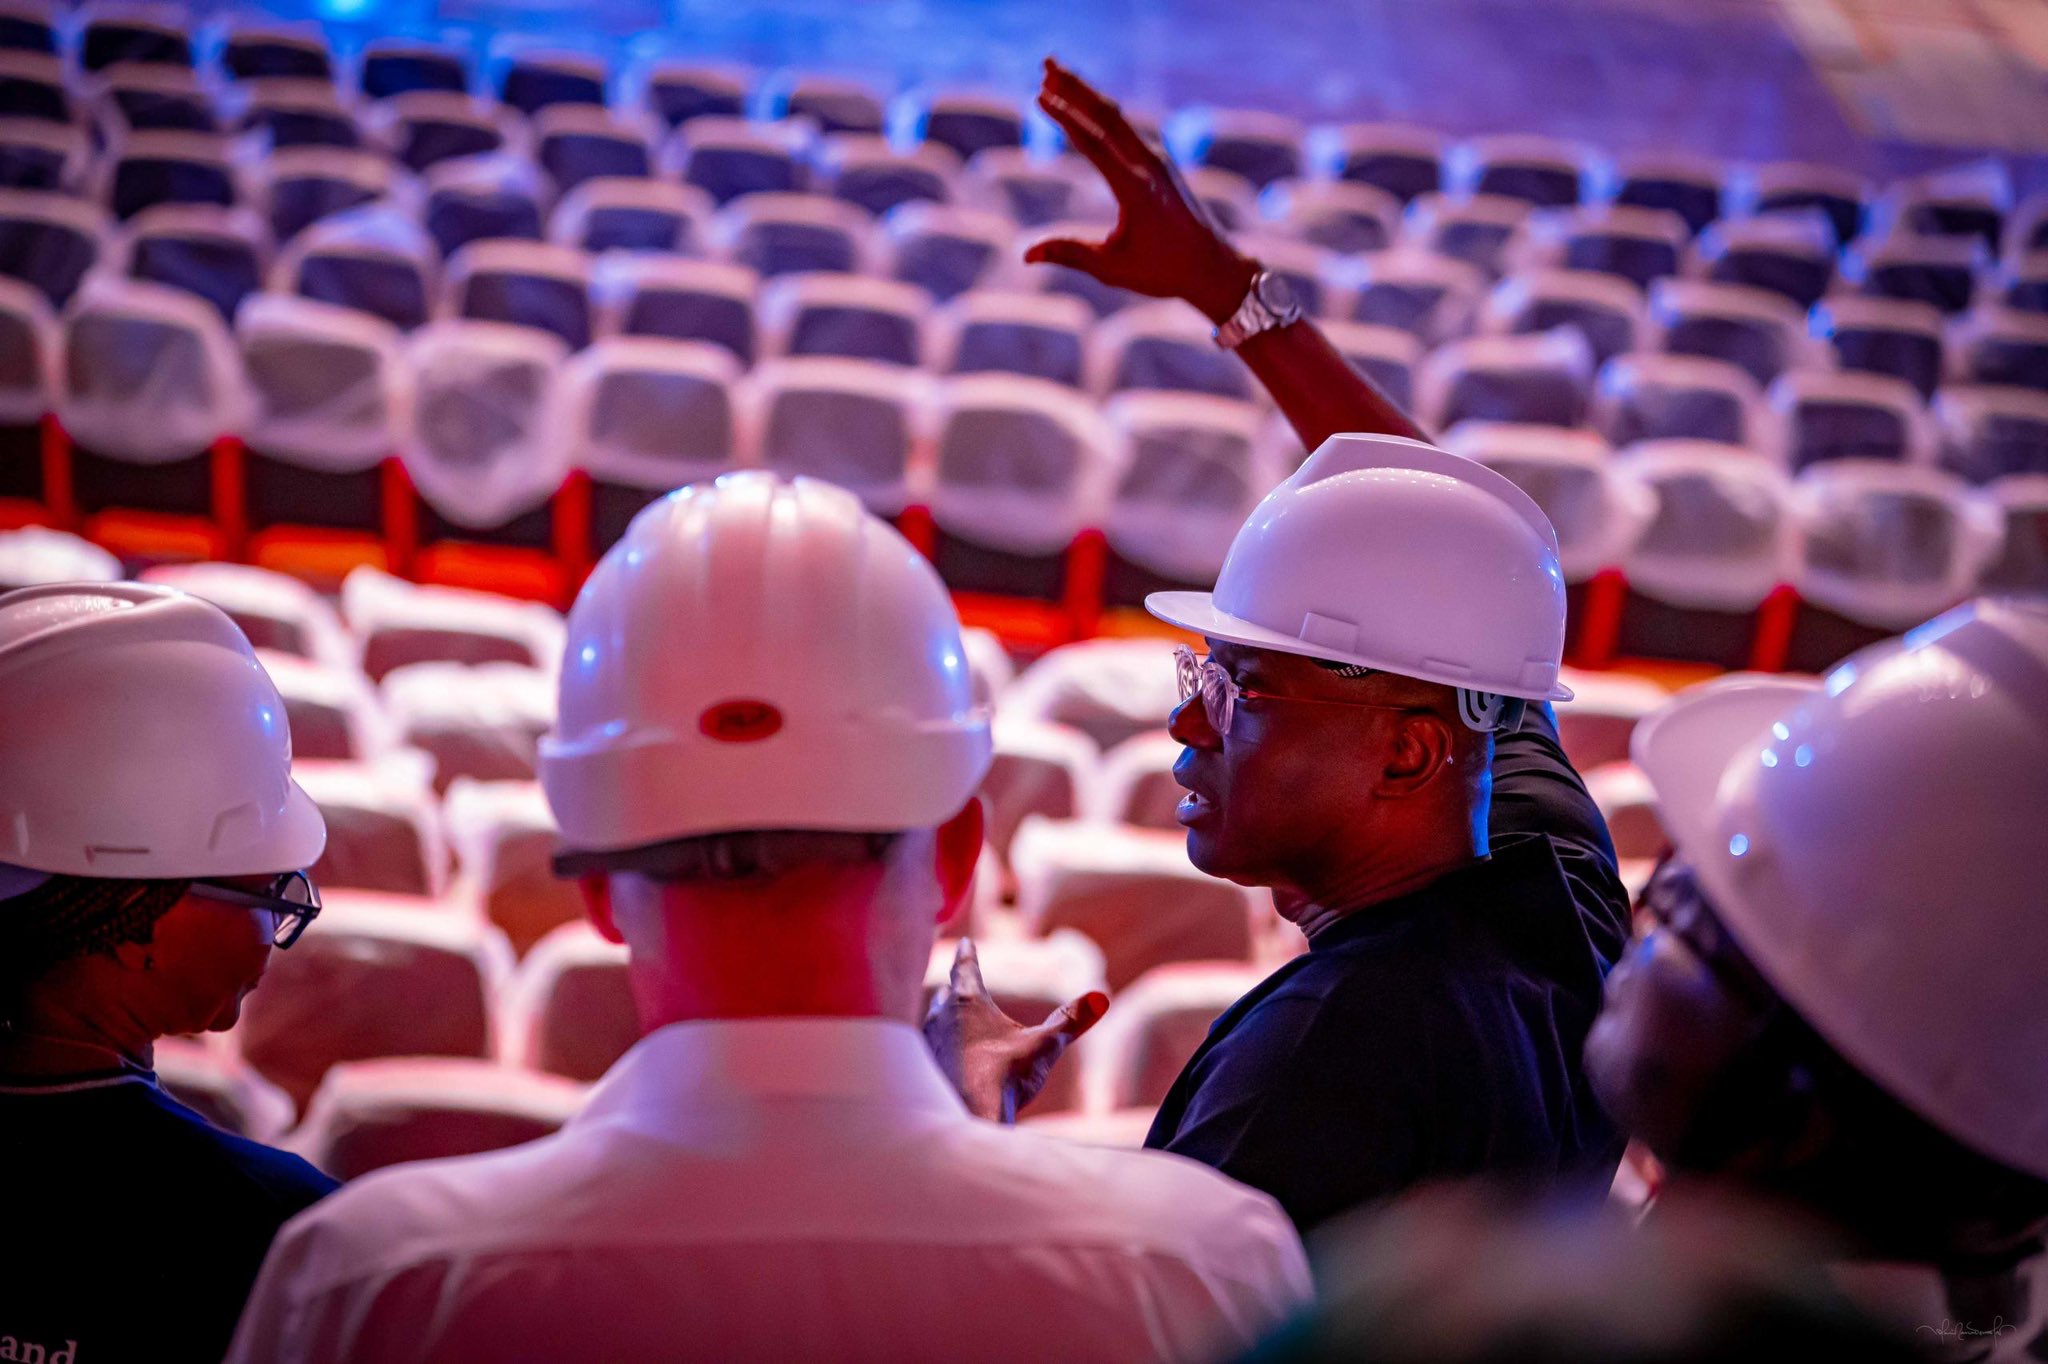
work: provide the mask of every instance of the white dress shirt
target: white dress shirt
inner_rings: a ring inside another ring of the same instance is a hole
[[[910,1025],[879,1020],[780,1019],[673,1024],[648,1035],[612,1068],[585,1109],[557,1135],[499,1153],[399,1166],[364,1177],[288,1223],[270,1251],[229,1355],[231,1364],[439,1361],[1051,1361],[1199,1359],[1245,1344],[1310,1296],[1309,1274],[1293,1227],[1269,1198],[1179,1156],[1088,1147],[972,1119]]]

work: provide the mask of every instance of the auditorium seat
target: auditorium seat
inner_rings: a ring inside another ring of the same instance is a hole
[[[1422,344],[1412,333],[1392,327],[1350,322],[1324,322],[1321,327],[1333,347],[1359,372],[1365,376],[1396,407],[1408,411],[1413,399],[1414,372],[1423,354]]]
[[[993,290],[975,290],[960,295],[938,314],[934,328],[935,369],[946,374],[999,372],[1030,376],[1078,388],[1082,381],[1085,337],[1093,317],[1084,301],[1067,296]]]
[[[2010,257],[2000,276],[2001,291],[1996,296],[1997,300],[2009,308],[2038,315],[2048,314],[2048,250],[2038,250]]]
[[[394,669],[380,680],[382,704],[397,741],[427,754],[434,763],[433,787],[442,794],[459,778],[490,782],[532,781],[536,776],[538,739],[553,726],[556,682],[551,671],[504,662],[474,664],[425,662]]]
[[[558,193],[565,194],[595,178],[648,178],[653,174],[654,148],[650,132],[635,122],[590,104],[570,103],[546,107],[533,118],[534,159],[551,178]]]
[[[432,310],[440,266],[439,248],[416,222],[393,209],[370,206],[311,223],[284,248],[271,287],[317,301],[372,314],[403,332],[425,324]]]
[[[573,465],[591,478],[591,554],[600,555],[621,537],[634,514],[672,488],[708,479],[752,460],[751,444],[744,443],[736,401],[741,369],[729,352],[711,343],[617,336],[601,339],[569,362],[559,391],[563,437],[570,446]]]
[[[549,865],[561,838],[543,792],[536,781],[458,779],[449,786],[443,802],[443,820],[459,871],[452,898],[475,905],[484,917],[504,932],[516,954],[525,954],[550,931],[581,919],[584,908],[575,882],[557,878]]]
[[[330,146],[300,146],[278,149],[264,159],[262,197],[264,216],[277,242],[287,242],[312,223],[372,204],[396,191],[399,183],[389,161],[377,152]]]
[[[1012,244],[1015,229],[1006,217],[985,210],[954,205],[910,202],[889,211],[881,224],[892,253],[891,273],[897,278],[920,286],[940,304],[978,286],[1002,263]]]
[[[1125,308],[1149,301],[1140,295],[1103,283],[1085,272],[1062,265],[1041,263],[1014,267],[1013,272],[1020,276],[1018,287],[1038,289],[1050,294],[1075,297],[1086,303],[1097,318],[1106,318]],[[1038,241],[1058,238],[1099,239],[1105,231],[1104,224],[1085,220],[1062,220],[1021,232],[1015,244],[1013,259],[1020,260],[1026,251]]]
[[[1116,995],[1113,1008],[1091,1036],[1084,1090],[1087,1113],[1098,1114],[1157,1109],[1186,1063],[1201,1046],[1216,1019],[1265,978],[1265,968],[1236,961],[1185,960],[1159,966]]]
[[[1122,989],[1153,968],[1169,962],[1197,960],[1251,961],[1254,898],[1245,888],[1201,873],[1188,861],[1183,834],[1080,821],[1058,822],[1040,818],[1024,820],[1010,848],[1010,864],[1017,880],[1017,906],[1026,924],[1039,936],[1064,928],[1085,934],[1103,953],[1105,980],[1112,991]]]
[[[1613,275],[1647,291],[1658,280],[1678,273],[1687,241],[1686,224],[1675,214],[1665,210],[1608,204],[1591,205],[1532,220],[1537,249],[1547,252],[1564,268]]]
[[[545,177],[533,163],[503,152],[448,159],[430,169],[423,179],[424,199],[420,221],[445,259],[473,241],[502,238],[539,241],[543,235],[549,192]]]
[[[749,267],[764,277],[806,271],[873,273],[881,263],[876,231],[868,215],[856,206],[820,194],[753,192],[723,207],[707,227],[707,247],[720,258]]]
[[[40,288],[54,308],[62,309],[71,301],[81,281],[99,257],[109,227],[106,215],[94,205],[55,191],[0,189],[0,274]]]
[[[143,211],[128,223],[120,238],[127,276],[173,287],[207,300],[231,324],[242,301],[262,287],[274,248],[269,230],[253,211],[202,204],[167,204]]]
[[[1195,107],[1182,110],[1166,123],[1166,141],[1175,158],[1184,165],[1218,168],[1239,175],[1259,190],[1276,181],[1300,176],[1305,128],[1296,120],[1264,110]]]
[[[706,114],[681,125],[662,148],[662,169],[706,191],[721,206],[747,194],[800,192],[809,186],[808,158],[811,138],[809,126],[796,122],[758,123],[736,117]]]
[[[343,617],[364,648],[363,669],[372,681],[379,681],[394,668],[419,662],[442,661],[463,663],[510,662],[532,667],[555,668],[564,648],[564,624],[559,613],[542,605],[485,592],[416,584],[368,568],[355,570],[343,581],[340,599]]]
[[[76,127],[30,119],[0,116],[0,189],[12,189],[77,193],[81,189],[91,160],[91,145]]]
[[[1797,371],[1781,376],[1768,393],[1781,428],[1785,466],[1795,474],[1823,462],[1843,459],[1927,463],[1933,458],[1933,433],[1918,395],[1907,382],[1886,375],[1849,371]]]
[[[497,91],[504,104],[529,117],[563,106],[601,107],[605,104],[608,75],[604,60],[587,53],[524,46],[519,39],[505,39],[509,46],[502,51],[496,78]]]
[[[193,65],[192,43],[177,13],[141,4],[103,3],[82,7],[77,40],[77,59],[84,72],[97,73],[122,63],[155,64],[188,67]]]
[[[446,313],[463,319],[513,324],[546,332],[576,351],[590,342],[593,326],[590,297],[592,274],[590,257],[575,248],[534,241],[488,239],[471,242],[450,256],[445,273]]]
[[[1426,428],[1443,434],[1462,421],[1519,422],[1568,427],[1580,425],[1586,416],[1593,371],[1592,353],[1583,336],[1572,328],[1537,334],[1479,336],[1441,346],[1425,360],[1417,376],[1416,416]]]
[[[1124,309],[1098,324],[1089,336],[1086,349],[1087,389],[1101,399],[1127,390],[1159,390],[1204,394],[1249,401],[1256,391],[1249,371],[1233,354],[1216,346],[1209,322],[1177,300],[1149,300]]]
[[[982,149],[970,158],[963,172],[964,186],[983,208],[1006,214],[1023,228],[1039,228],[1083,218],[1083,210],[1099,202],[1094,193],[1096,172],[1076,154],[1046,159],[1018,145]]]
[[[1944,373],[1942,315],[1929,304],[1863,296],[1841,295],[1822,300],[1811,316],[1813,331],[1831,342],[1837,361],[1843,369],[1887,375],[1910,383],[1924,400],[1931,399]]]
[[[423,173],[446,161],[502,152],[522,146],[525,126],[516,113],[492,101],[455,90],[424,89],[396,95],[372,107],[369,114],[370,132],[377,143],[410,172]]]
[[[1594,431],[1547,425],[1469,421],[1454,427],[1445,438],[1446,448],[1498,471],[1519,487],[1542,509],[1555,531],[1559,546],[1559,563],[1568,591],[1622,560],[1655,508],[1638,488],[1614,477],[1609,444]]]
[[[1408,244],[1472,265],[1490,277],[1498,277],[1507,267],[1508,247],[1530,216],[1530,204],[1521,198],[1492,194],[1453,195],[1438,193],[1420,196],[1409,204],[1404,219],[1404,241]]]
[[[1950,385],[1937,394],[1932,411],[1939,430],[1942,465],[1975,484],[2013,475],[2048,474],[2048,394],[2018,387]]]
[[[1838,243],[1847,244],[1859,236],[1871,187],[1862,175],[1838,166],[1781,161],[1763,164],[1744,174],[1732,189],[1733,210],[1775,213],[1818,209],[1828,218]]]
[[[2001,244],[2006,213],[2012,206],[2013,188],[2008,170],[1999,160],[1989,158],[1891,182],[1876,206],[1904,230],[1920,235],[1975,237],[1994,253]]]
[[[1629,281],[1601,273],[1569,270],[1537,270],[1511,275],[1494,288],[1480,314],[1479,328],[1482,333],[1507,334],[1546,332],[1565,326],[1580,333],[1591,349],[1596,366],[1617,355],[1636,349],[1648,329],[1643,293]]]
[[[1746,219],[1726,219],[1710,225],[1696,240],[1690,267],[1697,277],[1766,290],[1785,297],[1803,311],[1813,306],[1828,290],[1834,276],[1835,254],[1831,225],[1819,210],[1796,213],[1773,213]]]
[[[1477,195],[1500,196],[1522,200],[1537,208],[1560,208],[1578,204],[1589,151],[1584,145],[1562,139],[1531,134],[1492,134],[1473,138],[1455,148],[1450,159],[1451,187]]]
[[[1729,669],[1748,668],[1756,655],[1758,611],[1793,574],[1794,550],[1790,483],[1776,461],[1736,446],[1696,440],[1657,440],[1634,445],[1615,458],[1616,476],[1642,487],[1654,512],[1621,563],[1628,590],[1617,628],[1616,652],[1627,657],[1652,657],[1706,663]]]
[[[1115,471],[1101,526],[1109,549],[1102,599],[1107,606],[1141,606],[1150,591],[1211,587],[1236,534],[1254,505],[1282,476],[1268,465],[1261,442],[1262,414],[1251,402],[1205,394],[1129,389],[1108,400],[1103,413],[1115,437],[1112,448]]]
[[[969,90],[939,90],[924,96],[908,97],[897,106],[905,132],[913,139],[946,147],[965,160],[992,148],[1019,148],[1024,142],[1024,119],[1015,101],[1003,95]]]
[[[556,243],[590,252],[616,251],[691,254],[696,248],[704,226],[715,210],[708,195],[695,187],[648,178],[601,176],[584,180],[558,200],[548,219],[548,238]]]
[[[886,121],[882,96],[875,88],[860,80],[794,71],[777,72],[765,79],[757,92],[760,116],[771,119],[802,118],[812,121],[823,133],[880,134]]]
[[[1485,273],[1467,263],[1425,251],[1398,247],[1359,258],[1353,265],[1351,319],[1357,322],[1397,328],[1414,334],[1427,347],[1465,336],[1488,283]]]
[[[2048,392],[2048,315],[1991,306],[1976,309],[1956,321],[1952,337],[1959,377],[1970,383],[2015,386]]]
[[[124,63],[108,69],[96,84],[98,108],[109,136],[116,140],[145,131],[179,131],[216,135],[224,130],[211,93],[191,68],[171,65]]]
[[[929,381],[919,373],[876,361],[823,356],[803,356],[762,362],[746,381],[759,433],[758,464],[787,477],[820,477],[852,491],[877,515],[898,516],[911,501],[911,460],[919,444],[921,409],[926,405]]]
[[[54,407],[62,336],[57,317],[42,293],[29,283],[0,276],[0,529],[29,524],[68,522],[71,514],[68,473],[69,463],[61,442],[48,439],[47,419]]]
[[[601,330],[608,333],[707,342],[722,346],[744,366],[753,364],[757,350],[757,331],[754,301],[760,276],[748,266],[628,252],[603,259],[598,264],[594,288],[599,300]]]
[[[294,762],[370,762],[392,747],[392,736],[376,692],[353,664],[323,664],[298,655],[258,648],[258,658],[276,686],[284,704],[292,740]]]
[[[72,123],[74,111],[71,97],[67,89],[65,65],[53,54],[15,49],[0,51],[0,117],[27,119],[66,125]]]
[[[1241,231],[1236,237],[1237,248],[1258,261],[1271,273],[1287,283],[1302,311],[1310,317],[1343,316],[1350,303],[1340,284],[1339,254],[1325,247],[1275,231]]]
[[[398,37],[371,38],[359,61],[360,88],[369,99],[380,101],[418,91],[464,92],[469,88],[468,63],[460,50],[451,45]]]
[[[1762,391],[1748,371],[1729,361],[1703,356],[1642,352],[1613,357],[1600,370],[1593,406],[1593,423],[1617,449],[1643,441],[1682,439],[1748,445],[1762,442],[1766,420]]]
[[[1971,305],[1978,276],[1988,265],[1988,256],[1981,241],[1968,237],[1922,236],[1899,233],[1874,241],[1858,241],[1844,253],[1843,276],[1859,285],[1861,291],[1875,296],[1928,303],[1948,314],[1960,313]]]
[[[20,53],[53,56],[60,50],[56,20],[42,5],[31,3],[10,5],[0,16],[0,56]]]
[[[1382,250],[1394,243],[1401,220],[1402,204],[1395,196],[1373,186],[1354,182],[1284,180],[1267,185],[1260,196],[1261,213],[1274,228],[1321,247],[1346,255]]]
[[[1051,650],[1025,669],[1002,698],[1000,716],[1007,720],[1023,720],[1064,725],[1080,731],[1105,751],[1133,736],[1159,729],[1180,702],[1173,640],[1162,637],[1089,639]]]
[[[1305,147],[1311,167],[1322,177],[1370,185],[1389,193],[1404,204],[1441,188],[1445,139],[1433,130],[1402,125],[1362,123],[1315,128],[1305,138]]]
[[[1629,153],[1617,157],[1610,171],[1613,201],[1619,207],[1669,211],[1683,220],[1688,234],[1695,234],[1721,215],[1726,176],[1722,165],[1711,159],[1676,153]]]
[[[295,762],[293,775],[320,809],[327,826],[327,846],[309,874],[328,899],[333,891],[350,890],[419,898],[424,904],[445,890],[448,874],[448,850],[433,787],[431,758],[415,750],[386,747],[363,760],[350,762],[305,759]],[[385,740],[394,737],[380,705],[377,711]]]
[[[506,1063],[580,1082],[596,1081],[640,1038],[640,1027],[629,985],[627,948],[604,939],[586,922],[567,922],[547,933],[528,951],[503,994],[500,1022],[503,1056]]]
[[[242,19],[228,26],[221,35],[218,62],[221,73],[236,83],[287,78],[331,82],[335,74],[333,55],[322,30],[316,25]]]
[[[2040,595],[2048,592],[2048,473],[2009,475],[1990,484],[1982,494],[1990,501],[2003,525],[1997,552],[1984,567],[1978,586],[1982,592]]]
[[[246,998],[234,1036],[241,1056],[290,1095],[302,1112],[330,1068],[338,1063],[384,1057],[444,1056],[488,1058],[494,1050],[493,1002],[512,965],[511,952],[498,930],[453,910],[350,903],[347,896],[335,895],[290,952],[273,954],[263,987]]]
[[[1813,349],[1805,334],[1805,315],[1782,296],[1746,286],[1694,280],[1659,280],[1650,292],[1651,317],[1661,330],[1659,349],[1676,354],[1699,355],[1729,361],[1743,367],[1761,386],[1771,383],[1782,371],[1805,362]]]
[[[922,366],[926,354],[925,323],[930,310],[930,298],[918,286],[900,281],[821,271],[786,276],[769,282],[760,295],[759,310],[766,352],[772,356],[836,356],[910,367]]]
[[[518,1071],[485,1061],[411,1057],[340,1062],[328,1070],[288,1145],[332,1177],[346,1181],[401,1162],[474,1155],[522,1144],[554,1133],[581,1108],[587,1096],[583,1087],[558,1078]]]
[[[657,58],[640,67],[633,76],[640,103],[671,130],[700,117],[741,118],[744,114],[749,75],[745,71],[727,66],[709,65],[686,59]]]
[[[1867,460],[1836,460],[1807,470],[1795,483],[1793,504],[1799,537],[1794,582],[1801,600],[1786,664],[1797,671],[1821,672],[1858,648],[1917,625],[1973,594],[1982,569],[1996,552],[2004,530],[1996,513],[1951,473],[1922,466]]]
[[[214,134],[183,131],[136,132],[122,141],[118,154],[103,159],[96,197],[116,218],[126,221],[147,208],[162,204],[212,204],[230,208],[239,201],[238,179],[225,138]]]
[[[1187,792],[1173,777],[1173,766],[1187,750],[1163,728],[1134,735],[1103,753],[1097,771],[1083,791],[1082,813],[1091,819],[1146,829],[1173,831],[1181,829],[1174,812]]]
[[[951,203],[956,197],[955,183],[961,171],[961,160],[944,146],[923,144],[901,151],[879,134],[844,133],[825,136],[818,146],[813,162],[824,192],[862,208],[878,219],[903,203]]]
[[[1031,815],[1064,820],[1079,814],[1084,790],[1093,782],[1099,747],[1086,733],[1073,727],[1015,713],[1008,689],[999,698],[992,728],[993,758],[979,793],[987,805],[989,846],[1006,867],[1010,845],[1022,820]]]

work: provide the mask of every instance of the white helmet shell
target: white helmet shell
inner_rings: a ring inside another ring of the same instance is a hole
[[[33,872],[101,878],[180,879],[301,870],[317,860],[326,842],[319,809],[290,777],[291,746],[286,707],[241,630],[216,606],[174,589],[133,583],[39,585],[0,596],[0,863]]]
[[[1572,692],[1558,681],[1565,630],[1565,591],[1554,530],[1536,503],[1497,471],[1419,441],[1380,435],[1335,435],[1259,504],[1234,539],[1213,592],[1179,591],[1150,594],[1145,605],[1158,618],[1213,639],[1363,666],[1473,691],[1532,700],[1569,700]]]
[[[2048,824],[2048,603],[1983,599],[1850,657],[1820,685],[1773,682],[1710,683],[1685,693],[1635,730],[1632,752],[1654,786],[1662,819],[1732,935],[1785,1001],[1872,1081],[1958,1141],[2017,1169],[2048,1179],[2048,884],[2039,855]]]
[[[742,830],[896,831],[941,824],[972,799],[991,760],[988,717],[975,701],[957,616],[936,571],[892,528],[832,484],[753,471],[683,488],[643,510],[594,571],[571,610],[556,727],[541,743],[541,780],[566,842],[582,851],[621,851],[690,836]]]

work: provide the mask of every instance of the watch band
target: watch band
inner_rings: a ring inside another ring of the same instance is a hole
[[[1254,276],[1245,297],[1234,314],[1213,332],[1215,343],[1225,350],[1234,350],[1247,340],[1263,332],[1288,325],[1300,319],[1302,311],[1284,280],[1262,267]]]

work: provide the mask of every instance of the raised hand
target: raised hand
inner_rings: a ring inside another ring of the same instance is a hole
[[[1236,251],[1211,222],[1169,161],[1145,142],[1114,103],[1049,57],[1037,103],[1064,131],[1071,145],[1103,174],[1119,205],[1119,222],[1103,242],[1061,238],[1037,243],[1025,255],[1026,262],[1057,264],[1083,271],[1104,283],[1149,296],[1185,299],[1220,326],[1244,299],[1258,265]]]
[[[983,983],[973,942],[963,937],[958,946],[948,985],[935,996],[923,1026],[927,1042],[946,1075],[974,1115],[1006,1124],[1040,1092],[1067,1046],[1102,1017],[1109,1003],[1101,992],[1091,992],[1064,1004],[1039,1025],[1027,1027],[1008,1017],[994,1002]]]

